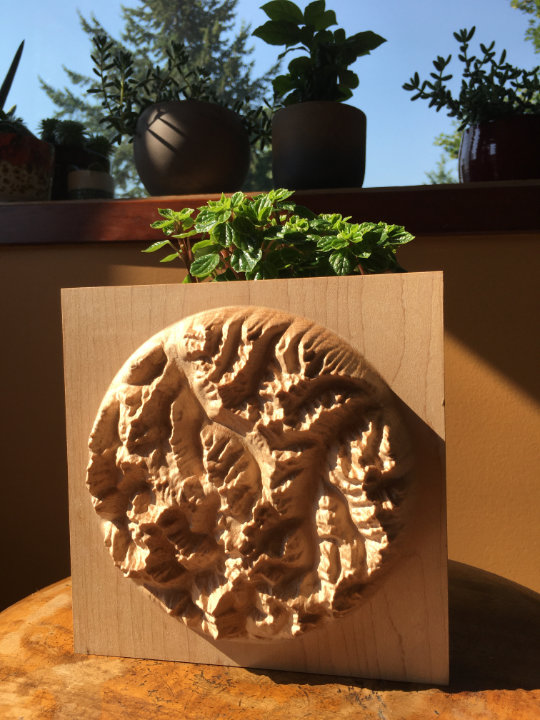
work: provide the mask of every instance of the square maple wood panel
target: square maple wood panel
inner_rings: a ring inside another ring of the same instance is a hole
[[[444,467],[443,296],[442,272],[199,284],[63,289],[62,293],[75,651],[83,653],[310,672],[445,684],[448,680],[448,623],[446,525]],[[85,480],[89,454],[88,440],[101,401],[119,368],[142,343],[169,325],[200,311],[230,306],[256,306],[273,308],[308,318],[343,337],[378,371],[395,393],[412,438],[414,457],[414,507],[400,546],[399,556],[361,607],[314,630],[288,640],[261,641],[215,640],[191,630],[180,620],[168,615],[150,594],[120,573],[110,558]]]

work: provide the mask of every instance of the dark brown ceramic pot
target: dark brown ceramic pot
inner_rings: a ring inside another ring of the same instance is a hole
[[[459,154],[459,175],[462,182],[529,179],[540,178],[540,115],[520,115],[522,116],[505,117],[471,126],[463,131]]]
[[[289,106],[280,110],[275,114],[272,125],[273,177],[275,186],[293,189],[309,189],[347,187],[362,187],[365,169],[366,117],[362,111],[352,106],[336,102],[307,102]]]
[[[231,110],[215,104],[192,100],[157,103],[146,109],[139,117],[134,142],[134,156],[136,168],[147,191],[153,195],[185,194],[234,191],[240,189],[248,172],[250,155],[249,137],[238,115]]]

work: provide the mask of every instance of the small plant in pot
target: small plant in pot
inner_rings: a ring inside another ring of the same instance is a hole
[[[114,194],[114,186],[110,171],[109,157],[112,150],[112,143],[103,135],[88,135],[80,122],[55,118],[47,118],[41,122],[41,138],[55,147],[55,170],[51,198],[55,200],[71,199],[112,198]]]
[[[93,37],[94,49],[92,57],[98,82],[88,90],[101,97],[104,114],[102,122],[114,132],[115,143],[126,136],[133,141],[135,165],[145,187],[151,195],[184,194],[236,190],[242,186],[249,168],[251,139],[264,145],[264,139],[269,133],[267,114],[263,108],[253,108],[247,98],[229,108],[219,103],[204,68],[193,68],[184,44],[172,42],[167,49],[167,60],[164,67],[157,67],[149,62],[142,76],[134,70],[135,59],[132,53],[118,47],[105,35],[98,34]]]
[[[303,12],[292,0],[272,0],[261,7],[270,19],[252,33],[271,45],[286,46],[279,59],[294,51],[303,53],[289,62],[288,72],[275,78],[273,82],[275,103],[285,106],[275,114],[272,125],[273,172],[275,185],[300,189],[342,187],[361,187],[364,177],[365,165],[366,116],[362,111],[345,103],[359,83],[358,76],[349,68],[359,57],[367,55],[386,40],[372,31],[360,32],[348,37],[343,29],[329,29],[338,22],[334,11],[326,9],[325,0],[316,0],[308,4]]]
[[[179,211],[159,209],[161,218],[152,224],[152,228],[161,229],[167,238],[152,243],[144,252],[168,251],[160,262],[182,261],[188,271],[184,282],[250,280],[383,273],[403,271],[396,258],[396,249],[414,238],[403,227],[379,222],[352,223],[338,214],[318,214],[289,200],[294,193],[284,188],[250,197],[241,192],[212,201],[197,209],[185,208]]]
[[[0,201],[49,200],[52,179],[54,151],[51,145],[36,138],[28,129],[22,120],[15,115],[15,106],[5,113],[3,109],[25,45],[22,41],[17,51],[0,89]]]
[[[435,72],[431,72],[431,79],[422,81],[417,72],[402,88],[413,93],[412,100],[425,99],[438,111],[445,108],[449,116],[459,120],[459,130],[463,130],[458,159],[460,178],[462,182],[540,178],[540,65],[529,71],[514,67],[506,61],[506,50],[497,57],[494,41],[488,46],[480,44],[481,56],[469,54],[469,47],[476,31],[475,27],[454,32],[454,37],[459,44],[458,58],[464,66],[459,93],[454,95],[448,85],[454,76],[447,70],[453,56],[438,57],[433,62]]]

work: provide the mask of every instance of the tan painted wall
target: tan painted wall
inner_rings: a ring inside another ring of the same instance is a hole
[[[540,591],[540,335],[538,319],[540,302],[540,236],[526,235],[463,236],[456,238],[419,238],[402,252],[401,261],[408,270],[443,269],[445,273],[447,484],[449,556],[453,559],[483,568]]]
[[[538,411],[538,292],[540,269],[537,236],[496,237],[420,238],[402,252],[402,263],[410,270],[444,269],[446,287],[446,381],[449,557],[489,570],[540,591],[539,459],[540,415]],[[60,287],[166,283],[181,280],[182,270],[158,265],[154,257],[140,254],[143,243],[98,243],[90,245],[0,247],[0,306],[2,310],[2,339],[0,351],[1,404],[2,522],[0,608],[70,573],[69,561],[60,303]]]

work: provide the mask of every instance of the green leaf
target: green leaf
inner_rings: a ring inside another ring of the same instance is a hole
[[[252,205],[253,210],[255,211],[258,222],[265,225],[268,220],[269,215],[273,208],[272,206],[273,204],[268,194],[257,195],[253,200]]]
[[[295,82],[291,75],[280,75],[273,79],[272,84],[275,96],[277,98],[281,97],[290,91],[295,88]]]
[[[218,250],[219,246],[211,239],[206,239],[193,244],[192,251],[195,257],[200,257],[202,256]]]
[[[346,69],[339,72],[340,86],[346,86],[347,88],[354,89],[358,87],[359,83],[359,79],[356,73],[350,70]]]
[[[349,245],[349,241],[345,239],[338,236],[322,236],[317,242],[317,248],[323,252],[327,252],[331,250],[336,250],[347,247]]]
[[[231,197],[231,204],[232,208],[236,208],[242,203],[245,198],[245,196],[243,192],[238,191],[234,193]]]
[[[150,227],[154,229],[162,229],[170,227],[174,227],[174,221],[168,220],[158,220],[151,223]]]
[[[195,229],[199,232],[208,232],[218,223],[226,222],[231,217],[231,210],[226,208],[214,209],[210,207],[203,207],[200,211],[195,222]]]
[[[225,248],[236,245],[237,243],[237,234],[231,224],[228,222],[226,223],[220,223],[213,228],[210,233],[210,238],[212,242],[217,243],[220,247]]]
[[[177,239],[190,237],[200,234],[194,229],[185,232],[173,235],[171,236],[174,238],[179,238]]]
[[[169,219],[174,219],[174,215],[175,213],[176,212],[171,209],[167,208],[166,209],[158,208],[158,213],[163,217]]]
[[[297,263],[301,256],[301,254],[298,249],[293,246],[285,246],[269,254],[266,259],[270,261],[274,265],[282,268],[286,268]]]
[[[310,25],[318,31],[324,30],[333,25],[337,24],[337,20],[335,12],[332,10],[326,10],[324,0],[316,0],[307,6],[304,12],[304,16],[306,24]]]
[[[324,15],[325,9],[325,0],[315,0],[306,6],[303,16],[306,23],[311,25],[316,26],[317,21]]]
[[[300,30],[295,23],[284,21],[276,21],[270,20],[254,30],[252,34],[260,38],[271,45],[286,45],[284,46],[295,45],[301,41],[301,35]]]
[[[142,250],[142,252],[147,253],[151,253],[161,249],[162,248],[166,245],[170,245],[170,241],[166,239],[164,240],[158,241],[153,243],[149,246],[146,248]]]
[[[220,273],[213,279],[218,282],[230,281],[234,281],[238,279],[234,273],[229,267],[223,272]]]
[[[289,63],[288,68],[289,72],[293,75],[301,76],[306,73],[313,72],[313,61],[309,57],[305,56],[302,56],[295,58]]]
[[[295,3],[288,0],[274,0],[261,6],[261,8],[271,20],[276,21],[282,20],[294,23],[303,23],[303,15],[301,10]]]
[[[184,208],[181,210],[173,213],[173,218],[177,221],[179,221],[183,223],[190,218],[194,211],[194,209],[190,208]]]
[[[243,240],[250,237],[254,237],[257,231],[256,227],[253,221],[243,215],[238,215],[232,222],[232,227],[237,235],[236,242]]]
[[[219,264],[221,259],[219,253],[213,253],[204,255],[194,260],[191,265],[189,271],[195,277],[203,278],[207,277],[216,269]]]
[[[342,250],[338,250],[330,255],[329,262],[336,275],[346,275],[350,274],[354,266],[350,256],[348,252]]]
[[[179,257],[179,253],[175,252],[161,259],[160,258],[160,263],[165,263],[170,262],[174,260]]]
[[[249,272],[253,270],[261,258],[262,256],[262,250],[259,250],[252,254],[240,249],[236,249],[231,256],[231,267],[238,272]]]
[[[282,188],[278,188],[269,192],[269,196],[273,202],[281,202],[287,199],[293,195],[294,191],[289,190]]]
[[[383,37],[371,31],[364,31],[347,38],[346,45],[351,54],[355,56],[354,58],[368,54],[386,41]]]
[[[337,25],[337,20],[335,12],[332,10],[327,10],[320,18],[317,22],[315,26],[318,31],[324,30],[333,25]]]
[[[372,254],[371,249],[367,247],[363,244],[358,243],[350,247],[355,257],[364,259],[369,258]]]

